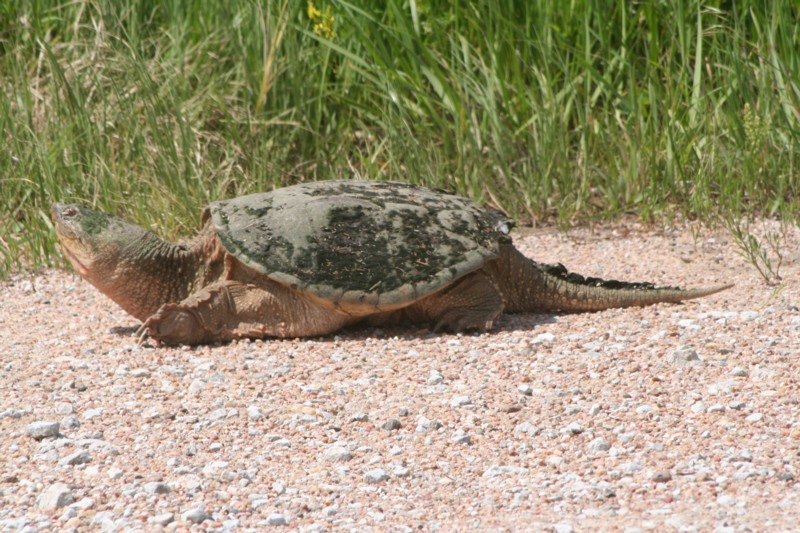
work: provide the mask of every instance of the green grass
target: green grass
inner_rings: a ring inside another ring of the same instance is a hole
[[[333,36],[308,15],[306,2],[167,0],[0,0],[0,278],[16,268],[45,265],[56,258],[48,207],[55,201],[82,201],[122,215],[171,237],[191,233],[199,219],[199,206],[211,200],[307,180],[358,178],[405,180],[448,188],[500,207],[523,220],[566,224],[631,213],[650,221],[676,216],[733,219],[746,214],[797,220],[800,206],[800,6],[791,2],[701,2],[686,0],[647,2],[584,0],[557,2],[510,0],[389,0],[385,2],[314,0],[319,11],[334,16]]]

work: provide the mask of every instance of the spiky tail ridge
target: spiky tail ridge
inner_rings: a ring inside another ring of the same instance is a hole
[[[636,306],[644,306],[659,303],[675,303],[708,296],[729,288],[732,284],[693,289],[684,289],[676,287],[661,287],[651,283],[633,283],[584,277],[567,271],[563,264],[551,265],[538,263],[526,257],[509,245],[492,267],[502,274],[500,278],[493,276],[500,286],[505,299],[505,311],[513,312],[560,311],[564,312],[591,311]]]

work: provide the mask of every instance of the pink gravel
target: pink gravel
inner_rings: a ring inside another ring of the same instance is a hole
[[[781,288],[767,286],[725,233],[703,230],[695,237],[685,228],[656,231],[631,224],[562,233],[540,230],[515,237],[522,252],[543,262],[561,262],[583,275],[691,286],[736,282],[734,289],[694,302],[586,314],[504,316],[492,333],[481,335],[438,335],[421,328],[359,329],[324,338],[256,341],[190,348],[139,346],[130,332],[138,323],[74,274],[51,270],[34,277],[16,276],[0,286],[0,531],[39,530],[253,531],[267,528],[303,531],[519,530],[536,531],[691,531],[796,531],[800,518],[800,254],[797,228],[785,234]],[[58,437],[31,436],[31,423],[60,422]]]

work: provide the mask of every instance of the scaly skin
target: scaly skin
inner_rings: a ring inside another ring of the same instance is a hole
[[[398,310],[357,316],[346,313],[330,302],[279,283],[245,265],[225,250],[212,226],[208,225],[189,243],[177,245],[168,243],[142,228],[81,206],[54,204],[53,211],[55,226],[64,254],[83,277],[141,322],[152,337],[167,344],[195,344],[249,337],[290,337],[323,335],[360,322],[378,324],[411,322],[432,324],[437,331],[488,330],[502,313],[595,311],[616,307],[641,306],[664,302],[678,302],[710,295],[725,289],[731,285],[686,290],[643,283],[610,282],[568,274],[560,265],[542,265],[524,256],[510,244],[501,245],[499,258],[489,261],[478,271],[465,275],[442,289]]]

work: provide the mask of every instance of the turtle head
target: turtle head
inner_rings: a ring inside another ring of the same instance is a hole
[[[52,208],[56,233],[59,239],[63,253],[82,276],[93,282],[96,277],[113,271],[119,261],[124,261],[125,252],[136,242],[141,240],[148,232],[140,227],[126,222],[116,217],[75,204],[65,204],[55,203]]]

